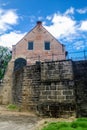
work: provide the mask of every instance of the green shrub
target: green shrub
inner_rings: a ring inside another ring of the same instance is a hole
[[[80,119],[82,118],[78,119],[75,121],[71,123],[71,127],[74,128],[78,128],[79,127],[83,128],[87,128],[87,119],[85,118]]]
[[[79,126],[78,122],[74,121],[76,122],[72,122],[71,125],[72,128],[77,128]]]
[[[11,53],[10,49],[6,47],[0,46],[0,80],[4,78],[4,74],[5,74],[8,64],[8,63],[11,59],[12,54]]]
[[[10,104],[6,107],[10,110],[18,110],[18,107],[14,104]]]
[[[50,123],[50,124],[46,126],[41,130],[57,130],[56,124]]]
[[[79,121],[83,122],[81,121],[87,121],[87,118],[78,118],[77,121],[81,122]]]
[[[76,130],[74,128],[68,127],[66,128],[61,128],[58,130]]]
[[[77,122],[79,127],[86,128],[87,128],[87,121],[83,121],[81,122]]]
[[[60,129],[65,128],[65,130],[68,130],[69,124],[65,122],[54,122],[50,123],[41,130],[62,130]]]
[[[71,122],[56,122],[50,123],[41,130],[87,130],[87,118],[79,118],[75,121]]]
[[[58,124],[58,128],[65,128],[69,127],[69,124],[65,122],[61,122],[59,123]]]

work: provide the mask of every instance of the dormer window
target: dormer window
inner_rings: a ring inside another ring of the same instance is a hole
[[[34,47],[32,46],[34,46],[33,43],[34,42],[28,42],[28,50],[33,50]]]
[[[45,42],[44,45],[44,49],[46,50],[50,50],[50,42]]]

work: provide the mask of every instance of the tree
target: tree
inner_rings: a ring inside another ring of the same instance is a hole
[[[10,49],[6,47],[0,46],[0,80],[4,77],[5,71],[7,67],[8,63],[10,60],[12,55]]]

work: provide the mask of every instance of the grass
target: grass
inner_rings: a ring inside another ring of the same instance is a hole
[[[75,121],[71,122],[56,122],[48,123],[47,126],[43,126],[45,127],[41,129],[44,130],[87,130],[87,118],[79,118]]]
[[[7,107],[8,110],[19,111],[18,105],[17,107],[15,104],[9,104]]]

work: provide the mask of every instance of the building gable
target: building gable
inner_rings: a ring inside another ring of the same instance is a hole
[[[13,49],[13,58],[24,57],[22,58],[27,58],[27,59],[30,63],[31,59],[32,56],[33,60],[36,56],[37,58],[35,59],[35,63],[38,59],[38,57],[42,57],[42,59],[40,58],[43,62],[44,61],[47,56],[48,58],[46,59],[52,60],[52,55],[55,54],[53,55],[57,54],[56,55],[60,54],[61,56],[61,58],[60,57],[59,55],[59,59],[64,59],[65,59],[65,50],[63,48],[62,44],[61,44],[43,27],[41,22],[40,21],[36,23],[38,24],[28,33],[22,38],[22,40],[17,43]],[[14,53],[14,49],[15,47],[15,51]],[[58,58],[54,59],[57,60],[57,59]],[[43,58],[44,60],[42,60]]]

